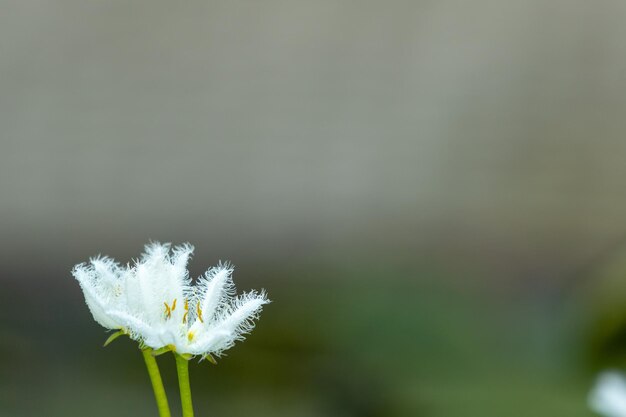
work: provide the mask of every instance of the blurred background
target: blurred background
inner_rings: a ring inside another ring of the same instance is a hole
[[[254,332],[215,365],[191,364],[195,406],[198,416],[481,416],[590,416],[585,399],[598,370],[625,365],[626,327],[626,3],[615,1],[554,0],[508,1],[256,1],[222,0],[205,2],[33,0],[0,3],[0,416],[156,416],[156,409],[140,353],[134,344],[121,339],[103,350],[107,333],[92,320],[70,269],[99,252],[128,263],[150,239],[197,246],[190,273],[196,277],[221,259],[234,262],[237,289],[266,288],[272,299]],[[177,388],[172,358],[159,359],[174,412],[178,414]]]

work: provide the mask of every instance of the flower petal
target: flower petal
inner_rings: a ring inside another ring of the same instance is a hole
[[[223,351],[228,349],[234,345],[235,341],[244,339],[243,335],[249,333],[254,327],[254,321],[258,316],[264,305],[270,302],[263,290],[260,294],[253,291],[236,298],[232,305],[227,310],[223,312],[220,319],[213,326],[205,326],[195,343],[191,343],[190,348],[194,354],[209,353],[215,353],[218,357]]]
[[[107,306],[111,304],[112,294],[103,294],[99,289],[98,282],[93,270],[84,264],[79,264],[73,269],[72,273],[80,285],[84,295],[86,303],[95,321],[104,327],[110,329],[117,329],[121,326],[107,314]]]
[[[202,325],[204,322],[209,323],[215,320],[218,311],[221,304],[234,295],[235,291],[234,284],[231,276],[234,268],[227,263],[210,269],[205,274],[199,281],[196,292],[198,297],[194,300],[193,304],[199,303],[200,309],[192,312],[195,318],[194,323],[195,328]]]

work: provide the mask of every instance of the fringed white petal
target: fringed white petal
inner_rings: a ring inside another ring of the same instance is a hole
[[[188,276],[187,265],[189,260],[193,254],[194,248],[190,243],[186,243],[179,246],[173,247],[173,252],[171,258],[171,262],[176,271],[182,276]]]
[[[244,335],[250,332],[254,327],[254,321],[258,316],[264,305],[270,302],[267,297],[265,292],[257,293],[253,291],[238,297],[234,300],[233,304],[222,311],[219,318],[214,325],[203,328],[201,334],[196,341],[190,345],[190,349],[194,354],[207,353],[213,353],[218,356],[224,351],[233,346],[236,341],[244,339]]]
[[[111,311],[110,315],[116,319],[121,325],[122,329],[126,331],[132,339],[136,340],[152,348],[157,349],[163,347],[168,343],[161,343],[162,330],[160,331],[149,323],[142,319],[122,311]]]
[[[120,269],[116,262],[110,258],[106,257],[98,257],[90,259],[90,262],[94,277],[96,277],[103,286],[114,287],[119,284],[120,278]]]
[[[187,244],[174,248],[174,254],[171,258],[169,254],[170,244],[153,243],[145,247],[145,252],[134,268],[134,277],[137,281],[144,310],[149,317],[160,317],[166,303],[171,306],[175,303],[183,303],[186,295],[189,291],[190,281],[186,267],[187,262],[193,251],[193,247]],[[181,310],[174,310],[176,317],[182,318]]]
[[[192,321],[194,330],[203,325],[214,322],[217,318],[218,311],[223,304],[235,294],[235,288],[231,276],[234,269],[229,263],[217,265],[218,266],[207,271],[204,276],[200,279],[195,291],[196,295],[193,300],[193,305],[199,305],[201,310],[192,311]],[[197,317],[200,311],[203,317]]]
[[[110,329],[116,329],[120,327],[118,323],[108,315],[107,310],[110,305],[114,304],[115,295],[106,293],[100,284],[92,266],[88,266],[84,264],[79,264],[73,269],[72,273],[79,283],[84,295],[86,303],[95,321],[104,327]]]

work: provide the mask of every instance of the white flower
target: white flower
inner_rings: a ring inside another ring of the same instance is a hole
[[[134,339],[155,350],[170,349],[182,354],[207,356],[213,354],[218,356],[246,334],[251,331],[263,305],[269,302],[265,292],[251,292],[235,297],[235,288],[231,276],[234,269],[228,264],[222,264],[208,270],[193,287],[186,266],[194,248],[188,244],[171,249],[169,244],[154,243],[146,246],[146,251],[134,265],[123,268],[107,258],[93,259],[90,265],[77,265],[73,272],[84,291],[86,301],[95,319],[106,328],[122,329]]]
[[[590,407],[598,413],[606,417],[626,417],[626,378],[621,374],[614,371],[601,373],[598,378],[594,387],[589,396],[588,402]]]

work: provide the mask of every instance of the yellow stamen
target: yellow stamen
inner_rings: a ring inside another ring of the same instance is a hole
[[[202,322],[200,323],[204,323],[202,315],[202,310],[200,306],[200,302],[197,303],[197,309],[196,307],[198,319]]]
[[[193,339],[195,335],[193,331],[189,331],[188,334],[188,340],[190,343]]]
[[[164,302],[165,310],[165,314],[167,318],[171,318],[171,313],[175,310],[176,306],[177,299],[174,299],[171,306],[166,302]]]
[[[186,298],[184,301],[184,308],[185,312],[182,319],[183,323],[185,323],[187,322],[188,312],[189,308],[188,301]]]

